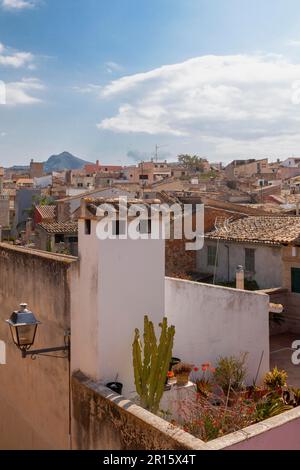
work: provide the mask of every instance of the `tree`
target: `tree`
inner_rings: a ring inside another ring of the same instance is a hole
[[[34,195],[32,199],[32,204],[31,208],[25,209],[24,210],[24,214],[27,214],[28,217],[32,218],[34,214],[35,208],[36,206],[55,205],[55,201],[50,197],[46,195]]]
[[[182,154],[177,157],[178,158],[178,162],[180,163],[190,171],[190,172],[195,173],[199,172],[202,173],[204,172],[204,159],[196,155],[195,155]]]

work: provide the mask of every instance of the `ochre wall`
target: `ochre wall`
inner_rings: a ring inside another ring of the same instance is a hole
[[[0,244],[0,339],[6,342],[6,365],[1,365],[0,398],[0,449],[67,449],[69,445],[69,375],[67,359],[40,356],[33,360],[29,357],[22,359],[20,352],[12,342],[8,325],[4,322],[18,306],[22,302],[27,302],[29,307],[42,323],[38,328],[34,349],[64,345],[64,330],[70,327],[69,271],[76,259],[44,254]]]

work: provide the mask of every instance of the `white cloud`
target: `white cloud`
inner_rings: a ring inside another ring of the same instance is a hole
[[[4,9],[11,10],[20,10],[33,8],[35,5],[35,1],[31,0],[2,0],[2,5]]]
[[[294,47],[300,47],[300,40],[288,40],[286,44],[287,46]]]
[[[210,56],[197,57],[178,64],[166,65],[148,72],[123,77],[112,81],[100,91],[101,97],[119,102],[118,112],[114,116],[105,118],[98,124],[98,128],[119,132],[129,132],[153,134],[167,134],[175,136],[188,135],[190,140],[196,139],[208,143],[224,153],[234,149],[239,153],[242,147],[249,155],[250,143],[253,151],[260,148],[260,143],[264,138],[263,148],[272,150],[272,141],[277,145],[281,135],[285,142],[292,141],[291,136],[295,137],[299,134],[300,116],[300,64],[291,62],[282,56],[271,54],[258,54],[254,55]]]
[[[115,62],[111,61],[105,63],[105,68],[107,73],[111,73],[118,72],[122,71],[122,66]]]
[[[34,93],[39,92],[45,89],[44,85],[37,79],[33,78],[25,78],[20,81],[16,82],[11,82],[6,84],[6,105],[10,106],[21,105],[27,105],[34,104],[42,102],[42,99]]]
[[[8,135],[7,134],[7,133],[3,131],[1,132],[0,133],[0,137],[3,138]]]
[[[25,67],[25,66],[30,69],[35,66],[33,63],[34,59],[34,55],[29,52],[15,51],[10,48],[5,47],[1,42],[0,44],[0,66],[4,66],[16,68]]]
[[[102,89],[102,87],[98,85],[89,84],[85,86],[73,86],[72,89],[77,92],[82,94],[97,93],[101,91]]]

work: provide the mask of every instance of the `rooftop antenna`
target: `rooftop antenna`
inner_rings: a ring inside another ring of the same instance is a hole
[[[214,223],[215,230],[219,231],[223,230],[227,233],[229,230],[229,226],[228,228],[229,223],[234,219],[232,218],[227,218],[219,216],[217,216]],[[217,240],[217,245],[214,263],[214,265],[213,284],[215,285],[217,267],[218,261],[218,257],[219,247],[220,237],[218,237]]]
[[[158,159],[158,152],[160,148],[168,146],[168,144],[161,145],[157,145],[156,143],[155,148],[155,160],[157,163]]]

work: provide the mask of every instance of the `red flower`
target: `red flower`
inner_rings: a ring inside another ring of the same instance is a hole
[[[199,371],[199,368],[198,367],[194,367],[194,371],[197,372]]]

